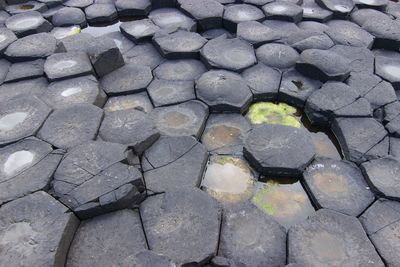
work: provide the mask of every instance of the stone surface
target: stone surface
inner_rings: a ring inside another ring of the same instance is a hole
[[[35,11],[30,11],[32,12],[27,12],[19,14],[14,15],[9,18],[5,21],[5,26],[9,29],[13,31],[18,37],[22,37],[33,34],[43,32],[48,32],[52,30],[53,26],[46,20],[43,17],[39,12]]]
[[[4,27],[0,28],[0,52],[3,53],[6,48],[15,41],[17,40],[17,38],[13,32]]]
[[[81,27],[85,27],[87,24],[85,16],[85,14],[81,9],[73,7],[64,7],[56,12],[52,17],[52,24],[55,26],[60,27],[67,26],[78,25]]]
[[[184,102],[195,99],[196,98],[194,90],[194,81],[176,81],[170,80],[154,79],[148,86],[147,90],[154,106],[156,107],[174,104],[178,104]]]
[[[262,10],[252,5],[244,4],[235,4],[227,6],[224,10],[223,17],[223,24],[225,28],[232,32],[235,32],[239,23],[249,21],[262,21],[265,17],[265,16]]]
[[[180,60],[167,60],[162,63],[156,68],[155,68],[153,73],[155,77],[161,79],[165,80],[182,81],[193,81],[199,78],[206,70],[205,66],[201,61],[193,59],[184,59]]]
[[[117,19],[118,15],[117,16],[117,11],[114,5],[110,3],[111,4],[94,4],[87,7],[85,9],[86,18],[89,24],[99,24],[108,23],[112,22]]]
[[[213,0],[187,0],[181,2],[180,9],[183,11],[191,15],[191,17],[195,18],[201,29],[205,30],[218,27],[222,25],[222,18],[224,10],[224,6],[217,1]]]
[[[122,23],[120,26],[121,33],[123,33],[126,37],[135,42],[138,42],[148,40],[152,38],[154,34],[160,30],[160,27],[159,27],[153,23],[150,19],[143,19],[141,20],[131,21]]]
[[[381,56],[376,56],[375,61],[375,73],[379,76],[391,83],[396,90],[400,89],[400,59]]]
[[[23,80],[38,78],[44,75],[44,60],[42,59],[36,59],[38,60],[21,62],[14,63],[9,67],[8,72],[4,80],[4,82],[17,82]]]
[[[153,106],[146,92],[141,92],[143,93],[139,93],[123,96],[116,96],[108,98],[107,102],[104,106],[104,111],[107,112],[111,112],[123,110],[134,109],[147,113],[149,113],[153,108]]]
[[[161,28],[169,29],[173,30],[179,28],[190,31],[195,31],[197,27],[195,20],[185,15],[177,9],[171,8],[159,8],[161,9],[156,9],[150,12],[148,18],[152,20],[155,24]]]
[[[9,83],[2,84],[0,87],[0,96],[3,102],[7,101],[14,98],[25,95],[34,96],[39,96],[43,94],[48,85],[48,82],[46,78],[42,77],[43,78],[32,79]]]
[[[265,14],[267,19],[274,19],[287,21],[297,23],[301,21],[303,13],[303,9],[297,5],[293,3],[283,1],[281,2],[277,2],[269,3],[263,6],[262,8]]]
[[[93,69],[90,61],[86,53],[80,52],[69,52],[67,53],[57,53],[50,56],[46,59],[44,66],[44,70],[47,76],[50,81],[54,81],[69,78],[93,74]]]
[[[149,0],[119,0],[115,1],[115,6],[120,16],[144,16],[148,14],[150,12],[151,8],[151,1]]]
[[[287,69],[293,67],[298,59],[299,55],[297,51],[291,47],[287,45],[273,43],[269,43],[261,46],[256,51],[256,55],[258,60],[268,66],[279,69]]]

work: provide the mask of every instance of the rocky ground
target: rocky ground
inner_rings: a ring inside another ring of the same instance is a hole
[[[141,266],[145,267],[190,266],[272,267],[279,266],[400,266],[400,3],[387,0],[73,0],[0,0],[0,181],[0,266]]]

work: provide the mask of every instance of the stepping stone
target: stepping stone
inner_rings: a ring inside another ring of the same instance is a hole
[[[54,14],[59,10],[65,7],[66,6],[59,4],[61,3],[55,3],[55,6],[52,7],[52,5],[48,6],[50,8],[43,12],[41,12],[41,13],[44,18],[49,21],[51,21]]]
[[[68,79],[61,81],[51,83],[47,88],[41,97],[41,99],[54,109],[59,109],[68,107],[77,104],[81,104],[85,103],[92,104],[99,107],[103,107],[103,106],[106,101],[106,96],[103,90],[99,86],[98,82],[94,76],[84,76],[79,78]]]
[[[274,68],[283,69],[287,69],[293,67],[297,63],[295,62],[299,59],[299,55],[297,51],[291,47],[287,45],[281,44],[272,43],[263,45],[256,50],[256,54],[258,61],[266,65]]]
[[[19,81],[20,82],[7,83],[0,86],[0,96],[1,102],[6,102],[14,98],[19,97],[24,95],[35,96],[40,97],[45,91],[48,85],[47,79],[43,77],[41,78],[34,79]]]
[[[86,52],[87,47],[92,43],[93,43],[95,39],[92,35],[85,33],[80,33],[72,35],[71,35],[62,39],[58,42],[58,47],[64,47],[66,52]],[[59,50],[61,49],[56,49]]]
[[[228,39],[225,35],[217,38],[210,40],[200,51],[203,62],[207,65],[208,68],[220,68],[240,72],[249,67],[253,65],[257,62],[252,45],[238,38]]]
[[[217,154],[241,154],[243,146],[243,140],[246,134],[251,128],[249,122],[242,116],[238,114],[211,114],[208,119],[206,126],[201,138],[201,142],[206,146],[209,152]]]
[[[313,31],[316,33],[325,33],[323,32],[329,29],[329,27],[325,24],[320,22],[312,21],[303,21],[297,24],[297,25],[300,30]],[[300,32],[302,31],[297,31]],[[295,23],[294,25],[296,25]]]
[[[167,80],[180,81],[193,81],[199,78],[203,73],[207,71],[204,65],[201,61],[192,59],[183,59],[181,60],[167,60],[160,64],[154,71],[154,76],[159,79]]]
[[[224,11],[224,6],[218,2],[213,0],[186,0],[181,2],[180,8],[182,11],[188,14],[195,19],[202,30],[205,30],[214,28],[218,28],[222,26],[222,18]]]
[[[299,58],[296,63],[296,70],[305,75],[313,79],[319,80],[323,82],[330,80],[334,80],[341,81],[345,80],[350,74],[350,67],[349,69],[350,62],[348,59],[330,51],[315,49],[309,49],[302,52]]]
[[[317,49],[326,50],[334,46],[334,42],[323,32],[319,32],[319,29],[313,30],[306,29],[297,32],[288,37],[286,42],[294,48],[299,51],[303,51],[309,49]]]
[[[133,17],[142,16],[147,16],[148,14],[151,10],[151,1],[149,0],[116,0],[115,2],[115,6],[118,12],[119,16],[129,16]]]
[[[131,109],[135,109],[143,112],[148,113],[153,109],[153,106],[146,92],[141,92],[143,93],[139,93],[123,96],[117,96],[108,98],[107,102],[106,103],[103,108],[105,112],[111,112]]]
[[[302,19],[303,13],[303,9],[299,6],[293,3],[288,2],[284,1],[279,1],[281,2],[275,2],[266,4],[262,8],[264,12],[267,19],[271,19],[287,21],[297,23],[301,21]]]
[[[293,226],[288,233],[288,263],[296,263],[305,266],[339,265],[366,266],[385,266],[367,236],[357,218],[325,209],[321,209],[303,223]]]
[[[246,202],[241,204],[232,206],[224,210],[222,221],[220,242],[218,255],[232,260],[236,262],[241,262],[249,266],[284,266],[286,261],[286,230],[270,216],[266,214],[251,204]]]
[[[248,86],[253,94],[254,101],[273,101],[277,99],[281,79],[281,75],[280,71],[260,63],[243,71],[241,75],[246,81]]]
[[[355,3],[357,7],[362,8],[368,8],[375,9],[383,11],[385,11],[389,1],[387,0],[357,0],[353,3]]]
[[[370,161],[361,164],[361,168],[368,182],[371,186],[372,190],[383,197],[392,199],[397,201],[400,199],[399,190],[399,180],[400,164],[395,158],[387,157],[386,158],[374,159]]]
[[[70,248],[67,260],[67,265],[72,267],[85,265],[86,266],[94,264],[98,266],[112,266],[131,254],[146,250],[147,248],[145,237],[138,212],[133,210],[125,209],[96,217],[82,222],[77,230]],[[121,238],[115,238],[117,234]],[[92,255],[96,255],[95,259]]]
[[[1,153],[0,160],[0,165],[2,166],[2,170],[0,174],[0,189],[1,195],[0,200],[0,204],[2,204],[24,196],[36,191],[48,189],[52,176],[62,158],[62,154],[52,150],[52,146],[35,138],[28,138],[7,146],[0,149]]]
[[[149,267],[168,267],[176,265],[167,257],[153,252],[149,250],[146,250],[129,256],[122,261],[122,266],[128,266]]]
[[[75,104],[67,107],[55,110],[47,119],[38,133],[39,138],[48,142],[58,148],[67,149],[91,140],[95,140],[103,115],[103,111],[99,108],[90,104]]]
[[[206,39],[199,34],[182,30],[179,30],[174,32],[168,33],[164,33],[158,32],[153,38],[153,42],[155,46],[163,57],[169,59],[177,59],[194,58],[198,58],[200,49],[207,43],[207,39]]]
[[[9,68],[11,65],[11,63],[5,59],[1,59],[0,62],[0,85],[3,84],[4,81],[8,73],[9,69]]]
[[[400,5],[398,3],[394,3],[387,1],[387,6],[385,7],[385,11],[386,13],[391,15],[397,18],[400,18]],[[381,0],[383,1],[377,1],[375,2],[380,4],[385,2],[385,0]]]
[[[4,53],[8,59],[14,62],[27,61],[43,58],[47,57],[54,53],[56,49],[56,40],[51,34],[47,33],[38,33],[21,38],[17,40],[8,46]]]
[[[249,21],[245,22],[240,22],[237,26],[236,36],[252,44],[256,48],[266,43],[280,40],[280,34],[263,24],[259,22],[255,21]]]
[[[141,20],[131,21],[127,22],[123,22],[120,26],[121,33],[122,33],[128,38],[134,42],[139,42],[144,41],[151,40],[154,34],[160,30],[160,28],[156,25],[149,19],[143,19]]]
[[[78,25],[82,28],[87,26],[86,17],[85,19],[85,14],[81,9],[72,7],[66,7],[57,11],[52,17],[52,24],[56,27],[70,26],[74,25]]]
[[[376,56],[375,59],[375,72],[377,75],[390,82],[396,90],[400,90],[400,60],[398,59],[381,56]]]
[[[301,124],[299,121],[298,115],[299,111],[295,108],[284,103],[280,103],[276,104],[271,102],[258,102],[251,105],[247,114],[245,115],[251,124],[276,124],[289,126],[297,128],[301,128]]]
[[[118,18],[117,10],[113,4],[99,4],[95,3],[95,4],[89,6],[85,8],[85,12],[87,21],[90,24],[99,24],[110,23],[114,21]]]
[[[138,66],[147,66],[151,68],[151,70],[152,70],[157,67],[160,63],[164,61],[164,58],[159,54],[157,50],[153,45],[149,43],[144,43],[146,44],[137,45],[124,54],[124,59],[126,63],[130,63],[135,64]]]
[[[12,143],[24,138],[34,135],[36,133],[48,116],[51,110],[49,107],[35,96],[26,95],[4,102],[0,103],[0,145],[4,145]]]
[[[123,110],[111,112],[106,114],[99,130],[99,137],[103,140],[116,143],[124,144],[132,147],[137,154],[140,154],[153,144],[159,137],[159,133],[156,128],[156,126],[146,113],[133,109]]]
[[[6,11],[11,15],[33,11],[42,12],[46,11],[49,8],[43,3],[42,3],[35,1],[20,1],[12,3],[8,1],[7,1],[9,5],[5,7],[5,11]]]
[[[149,246],[154,252],[159,253],[168,257],[179,265],[187,263],[196,263],[203,264],[216,254],[218,245],[220,222],[221,224],[221,211],[216,201],[205,193],[198,189],[193,189],[185,188],[148,198],[140,205],[140,211],[143,224]]]
[[[68,78],[74,78],[80,76],[90,75],[93,74],[93,69],[89,58],[86,53],[80,52],[69,52],[65,53],[57,53],[50,56],[46,60],[44,66],[44,70],[49,80],[52,81],[60,80]]]
[[[384,13],[377,10],[364,8],[363,9],[359,9],[352,12],[349,18],[349,20],[357,24],[362,27],[365,22],[372,18],[377,19],[375,18],[379,17],[384,20],[388,19],[388,16]]]
[[[303,21],[310,21],[325,22],[331,20],[333,16],[333,12],[330,11],[320,7],[320,6],[313,1],[307,1],[302,4],[303,13],[302,17]]]
[[[174,104],[178,104],[184,102],[195,99],[196,97],[194,90],[194,81],[176,81],[168,80],[154,79],[150,84],[147,89],[148,92],[154,106],[156,107]]]
[[[127,154],[131,153],[125,145],[118,144],[99,141],[89,141],[68,151],[61,162],[54,176],[53,187],[54,194],[80,218],[83,219],[125,208],[141,201],[145,190],[142,175],[136,167],[124,164],[127,160]]]
[[[17,63],[13,63],[10,67],[6,76],[4,82],[17,82],[23,80],[38,78],[44,75],[44,60],[42,59],[36,59],[38,60],[22,62]]]
[[[111,38],[117,46],[122,54],[124,54],[134,47],[135,45],[134,43],[127,38],[119,31],[115,31],[115,32],[108,33],[102,36],[106,37]]]
[[[229,38],[233,38],[233,35],[225,29],[223,28],[217,28],[215,29],[210,29],[201,33],[202,36],[209,40],[217,38],[223,35],[225,35]]]
[[[265,17],[262,10],[252,5],[244,4],[234,4],[226,7],[224,11],[223,18],[223,24],[225,28],[232,32],[235,32],[239,23],[249,21],[263,21]]]
[[[201,102],[196,100],[192,100],[181,104],[153,109],[150,115],[152,119],[155,123],[159,131],[162,135],[173,136],[194,136],[197,140],[203,131],[208,114],[208,108],[205,104]]]
[[[333,52],[340,56],[345,58],[350,61],[349,68],[350,68],[350,72],[354,73],[355,72],[359,73],[363,72],[371,74],[375,73],[374,72],[374,57],[372,52],[368,48],[362,47],[354,47],[346,45],[336,45],[329,49],[330,52]]]
[[[398,101],[394,101],[396,102],[393,102],[384,106],[383,109],[384,116],[383,121],[383,123],[387,123],[396,118],[400,113],[400,102]]]
[[[365,161],[369,157],[368,152],[384,139],[387,134],[387,132],[383,126],[373,118],[336,118],[333,122],[331,129],[338,141],[345,159],[358,163]],[[389,145],[388,143],[385,151],[388,151]]]
[[[46,193],[42,191],[40,191],[4,205],[0,209],[0,221],[2,221],[2,226],[0,230],[0,237],[2,241],[0,245],[0,256],[4,265],[11,266],[15,264],[15,260],[18,259],[18,264],[27,266],[31,265],[38,266],[64,266],[71,241],[79,224],[79,221],[72,212],[69,212],[68,208],[63,205]]]
[[[197,97],[208,105],[211,112],[236,112],[243,113],[248,107],[252,99],[252,93],[245,80],[240,75],[233,72],[222,70],[210,70],[202,75],[196,82],[195,88]]]
[[[295,70],[289,70],[284,72],[282,76],[282,80],[280,81],[280,85],[278,99],[283,102],[291,105],[298,108],[303,108],[306,101],[311,94],[315,91],[321,87],[322,83],[317,80],[311,79],[301,74]]]
[[[18,37],[22,37],[33,34],[43,32],[50,32],[53,28],[51,24],[46,20],[43,17],[39,12],[33,11],[14,15],[9,18],[5,21],[5,26],[9,29],[13,31]]]
[[[82,9],[93,4],[94,0],[67,0],[64,4],[65,6],[72,7],[82,8]]]
[[[199,187],[208,157],[206,148],[202,144],[197,142],[195,138],[188,136],[175,136],[171,137],[163,136],[158,140],[143,154],[142,161],[142,166],[144,173],[144,178],[146,182],[146,188],[154,192],[169,192],[181,188],[190,188]]]
[[[248,134],[244,141],[243,154],[249,162],[256,170],[262,174],[277,177],[287,176],[294,177],[299,177],[309,163],[313,160],[315,153],[311,137],[305,129],[275,124],[270,125],[263,125],[255,127]]]
[[[355,5],[353,1],[351,0],[316,0],[315,2],[323,8],[333,12],[334,17],[344,19],[353,9]]]
[[[338,20],[330,20],[326,25],[330,27],[325,33],[337,44],[351,46],[371,48],[374,40],[374,36],[369,33],[356,24],[348,21]]]
[[[122,54],[117,46],[111,38],[106,38],[102,36],[95,39],[93,43],[87,48],[87,53],[95,71],[98,77],[102,77],[121,67],[125,64]]]
[[[3,28],[0,27],[0,53],[2,54],[10,44],[11,44],[18,39],[17,38],[13,32],[5,27]]]
[[[151,11],[147,18],[152,20],[155,24],[161,28],[167,29],[171,30],[180,29],[191,31],[196,31],[197,26],[196,21],[180,12],[179,10],[172,8],[161,8]]]
[[[393,20],[388,17],[384,17],[378,16],[380,17],[373,17],[365,21],[362,25],[363,28],[374,36],[375,36],[374,47],[377,48],[382,48],[394,50],[398,50],[400,47],[400,22],[397,20]]]
[[[263,24],[276,32],[281,40],[280,42],[286,42],[286,39],[292,35],[300,31],[300,29],[295,23],[286,21],[278,20],[266,20],[261,24]]]
[[[324,158],[316,158],[312,164],[308,166],[303,175],[306,188],[318,208],[324,208],[340,212],[348,215],[357,216],[361,214],[374,200],[375,198],[358,167],[353,163],[347,161],[343,161]]]
[[[400,205],[398,202],[382,199],[378,199],[372,206],[368,208],[360,218],[360,220],[375,247],[380,255],[388,266],[397,266],[400,262],[397,256],[400,251],[399,248],[399,235]]]
[[[151,71],[151,69],[147,66],[139,66],[135,64],[130,63],[104,76],[101,80],[101,85],[105,92],[109,95],[113,95],[135,93],[139,92],[144,91],[151,81],[153,77]]]

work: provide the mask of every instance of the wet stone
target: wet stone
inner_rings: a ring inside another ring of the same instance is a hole
[[[147,66],[152,69],[156,68],[160,63],[164,61],[163,57],[159,54],[156,48],[150,43],[144,43],[144,44],[133,46],[129,51],[124,54],[124,59],[126,63],[130,63],[142,66]]]
[[[303,10],[301,7],[293,3],[291,3],[287,1],[278,1],[280,2],[275,2],[264,5],[262,8],[265,14],[267,19],[271,19],[282,20],[297,23],[301,21],[302,20]]]
[[[154,143],[159,137],[159,133],[156,128],[156,126],[147,114],[141,111],[133,109],[126,110],[123,110],[111,112],[106,114],[99,130],[99,137],[103,140],[116,143],[125,144],[133,148],[136,153],[140,154]]]
[[[330,52],[333,52],[340,56],[344,57],[351,62],[349,64],[350,72],[352,73],[356,72],[357,73],[366,73],[373,74],[374,70],[374,57],[372,52],[368,48],[362,47],[357,47],[345,45],[336,45],[329,49]]]
[[[117,263],[130,255],[147,249],[144,233],[142,228],[139,215],[137,211],[125,209],[107,214],[83,221],[80,225],[76,233],[70,249],[67,260],[67,266],[88,266],[94,264],[98,266],[118,266]]]
[[[133,63],[130,63],[104,76],[101,80],[101,85],[102,87],[108,95],[117,95],[133,93],[144,91],[151,81],[153,77],[151,71],[151,69],[147,66],[140,66]]]
[[[294,226],[288,231],[288,262],[300,264],[307,266],[335,265],[344,266],[342,265],[369,266],[385,266],[372,245],[357,218],[326,209],[322,209],[318,211],[305,222]]]
[[[134,42],[139,42],[147,40],[151,40],[154,34],[160,30],[161,29],[150,20],[148,19],[143,19],[141,20],[131,21],[122,23],[120,26],[121,33],[122,33],[128,38]]]
[[[190,188],[199,187],[207,161],[207,150],[201,143],[197,142],[195,138],[187,136],[178,136],[172,137],[162,136],[159,140],[154,143],[144,154],[142,158],[142,165],[147,189],[156,192],[169,192],[176,189],[183,188]]]
[[[84,76],[81,77],[54,82],[49,85],[41,97],[41,99],[47,103],[51,108],[56,109],[65,108],[70,106],[76,104],[86,103],[95,105],[102,108],[106,100],[106,96],[103,90],[99,88],[99,84],[94,76]]]
[[[323,8],[327,9],[332,12],[333,12],[334,16],[338,18],[343,18],[349,14],[353,9],[355,5],[353,1],[351,0],[316,0],[316,3],[322,7]]]
[[[38,60],[22,62],[17,63],[13,63],[10,67],[6,76],[4,82],[17,82],[23,80],[38,78],[44,75],[44,60],[42,59],[38,59]]]
[[[62,39],[58,42],[58,50],[63,47],[65,48],[65,51],[70,52],[86,52],[87,47],[95,40],[93,36],[87,33],[81,33],[71,35],[66,37]]]
[[[374,195],[371,191],[362,174],[358,167],[353,163],[349,162],[323,158],[317,158],[306,170],[303,174],[306,187],[318,208],[325,208],[337,211],[348,215],[357,216],[361,214],[374,200]]]
[[[383,259],[388,266],[395,266],[400,263],[397,256],[400,251],[399,248],[399,235],[400,205],[398,202],[382,199],[378,199],[372,206],[368,208],[360,218],[360,220],[364,227],[372,242]]]
[[[59,200],[73,210],[77,216],[83,219],[106,213],[111,211],[125,208],[133,204],[140,202],[143,198],[144,186],[142,175],[138,169],[133,166],[122,163],[127,161],[127,149],[125,145],[99,141],[90,141],[70,149],[61,162],[54,176],[53,187],[54,194],[61,199]]]
[[[219,154],[241,154],[243,147],[243,140],[246,134],[251,128],[249,122],[242,116],[238,114],[211,114],[208,119],[206,126],[201,138],[201,142],[206,146],[209,152]]]
[[[32,34],[43,32],[49,32],[53,28],[51,24],[46,20],[43,17],[39,12],[33,11],[14,15],[7,19],[5,23],[6,27],[11,30],[19,37],[23,37]]]
[[[48,85],[47,79],[43,77],[42,78],[32,79],[20,81],[19,82],[7,83],[0,86],[0,98],[3,103],[17,97],[24,95],[35,96],[39,96],[43,94]]]
[[[221,218],[221,211],[216,201],[205,193],[198,189],[193,189],[185,188],[150,197],[141,204],[140,210],[144,228],[149,246],[152,251],[165,255],[178,264],[195,263],[205,264],[208,260],[216,254],[217,250],[218,241]]]
[[[159,65],[154,71],[154,76],[160,79],[164,80],[189,81],[193,81],[199,78],[203,73],[207,71],[204,65],[201,61],[193,59],[183,59],[181,60],[167,60]]]
[[[220,242],[218,255],[232,260],[236,262],[241,262],[249,266],[284,266],[286,261],[286,230],[270,216],[264,213],[260,209],[249,203],[245,202],[238,205],[234,205],[224,210],[222,221]]]
[[[117,96],[108,98],[108,99],[104,107],[104,111],[107,112],[111,112],[123,110],[134,109],[147,113],[149,113],[153,108],[153,106],[146,92],[142,92],[142,93],[133,94],[124,96]]]
[[[375,73],[384,79],[390,82],[396,90],[400,90],[400,59],[381,56],[376,56],[375,59]]]
[[[258,47],[266,43],[276,41],[280,39],[280,35],[276,31],[271,29],[265,25],[257,21],[249,21],[245,22],[240,22],[237,26],[237,36],[246,41],[250,43],[255,47]]]
[[[30,96],[26,95],[4,102],[0,103],[0,145],[5,145],[19,140],[26,137],[34,135],[41,126],[49,114],[51,110],[47,105],[35,96]]]
[[[147,16],[151,9],[151,1],[149,0],[118,0],[116,1],[115,2],[115,6],[120,16]]]
[[[13,32],[5,27],[3,28],[0,27],[0,53],[2,54],[8,46],[18,39],[17,38]]]
[[[296,64],[296,70],[305,75],[311,78],[319,80],[324,82],[328,80],[335,80],[342,81],[346,79],[350,74],[350,70],[349,66],[350,62],[349,60],[332,52],[324,50],[314,49],[309,49],[302,52]]]
[[[274,124],[275,125],[263,125],[253,128],[249,133],[244,142],[243,152],[245,157],[254,168],[262,174],[268,176],[277,177],[286,176],[299,177],[307,165],[311,162],[314,157],[315,153],[311,137],[304,128],[298,128]]]
[[[85,10],[86,18],[89,24],[98,24],[109,23],[114,21],[118,18],[116,7],[112,4],[94,4],[85,8]]]
[[[396,200],[400,199],[399,190],[399,180],[400,164],[395,158],[387,157],[386,158],[374,159],[370,161],[366,162],[361,165],[361,168],[367,180],[371,186],[373,190],[384,197],[389,198]]]
[[[149,250],[145,250],[138,253],[129,256],[122,261],[122,266],[137,267],[166,267],[177,266],[167,257]]]
[[[42,3],[35,1],[23,1],[21,4],[21,0],[19,3],[15,3],[15,4],[9,2],[10,5],[6,6],[5,9],[8,13],[12,15],[22,13],[33,11],[43,12],[47,10],[48,9],[46,5],[43,3]]]
[[[220,68],[240,72],[256,63],[256,59],[252,45],[238,38],[229,39],[224,36],[223,36],[210,40],[201,50],[201,56],[204,63],[210,68]]]
[[[295,108],[284,103],[280,103],[276,104],[271,102],[258,102],[251,105],[248,112],[246,116],[250,122],[250,123],[255,124],[276,124],[294,127],[299,129],[301,126],[300,122],[298,121],[297,116],[298,110]]]
[[[275,68],[282,69],[287,69],[293,67],[298,59],[299,55],[297,51],[291,47],[287,45],[274,43],[271,43],[260,46],[256,51],[256,55],[259,62],[263,63],[268,66]]]
[[[93,69],[91,63],[86,53],[80,52],[69,52],[65,53],[57,53],[52,55],[47,58],[44,66],[44,70],[47,76],[50,81],[54,81],[69,78],[71,78],[93,74]]]
[[[252,5],[244,4],[233,4],[235,5],[230,5],[225,8],[223,16],[223,24],[225,28],[232,32],[235,32],[239,23],[249,21],[261,21],[265,18],[264,14],[262,10]]]
[[[96,138],[98,129],[100,125],[103,115],[103,111],[99,108],[90,104],[75,104],[68,107],[55,110],[47,119],[38,133],[38,137],[50,143],[56,147],[66,149]]]
[[[278,222],[287,229],[294,225],[307,219],[307,217],[312,215],[315,211],[309,199],[300,182],[294,179],[279,180],[275,179],[269,179],[264,183],[258,182],[255,186],[255,191],[251,201],[252,203],[265,213],[273,217]]]
[[[301,7],[302,7],[303,11],[303,18],[302,16],[303,21],[310,21],[325,22],[331,19],[333,15],[334,14],[330,11],[320,7],[320,6],[313,1],[308,1],[310,2],[304,2]]]
[[[188,14],[196,20],[202,30],[204,30],[221,27],[222,25],[222,18],[224,11],[224,6],[216,1],[212,0],[186,0],[181,2],[180,8],[182,11]]]
[[[196,100],[186,102],[179,104],[165,107],[161,107],[153,109],[150,115],[155,124],[159,131],[162,135],[173,136],[194,136],[198,140],[203,130],[208,114],[208,108],[205,104],[201,102]]]
[[[52,17],[52,24],[56,27],[79,25],[80,27],[84,27],[87,26],[86,17],[85,19],[85,14],[81,9],[72,7],[66,7],[57,11]]]
[[[64,266],[70,243],[79,224],[79,220],[63,205],[46,193],[42,191],[40,191],[4,205],[0,209],[0,221],[2,222],[0,228],[0,254],[3,265],[12,266],[17,259],[19,265],[52,266]]]
[[[240,75],[233,72],[222,70],[210,70],[202,75],[196,82],[195,88],[197,97],[208,105],[211,112],[238,112],[242,113],[247,109],[252,99],[252,93],[245,80]]]
[[[7,47],[5,51],[5,55],[12,61],[27,61],[42,58],[49,56],[55,52],[56,48],[56,40],[51,34],[47,33],[38,33],[21,38],[17,40]]]
[[[190,32],[182,30],[179,30],[174,32],[168,33],[156,33],[153,38],[153,42],[155,46],[163,57],[169,59],[198,58],[200,49],[206,44],[207,40],[198,33]]]
[[[196,21],[180,12],[179,10],[172,8],[161,8],[159,9],[155,9],[149,13],[148,18],[152,20],[155,24],[161,28],[174,30],[179,28],[190,31],[196,31],[197,26]]]
[[[34,138],[27,138],[17,143],[9,145],[0,149],[1,153],[0,160],[1,169],[0,174],[0,189],[1,195],[0,200],[0,204],[22,197],[36,191],[48,189],[50,182],[50,180],[62,157],[62,154],[53,151],[51,146],[44,142]]]
[[[178,81],[166,80],[154,79],[150,84],[147,89],[150,97],[155,107],[181,103],[186,101],[191,100],[196,98],[194,91],[194,81]]]

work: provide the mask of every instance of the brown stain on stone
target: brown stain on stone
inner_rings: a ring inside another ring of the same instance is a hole
[[[241,133],[240,129],[238,128],[225,125],[215,125],[206,130],[203,141],[208,147],[212,149],[216,149],[222,147],[231,145],[235,143],[238,139]]]

